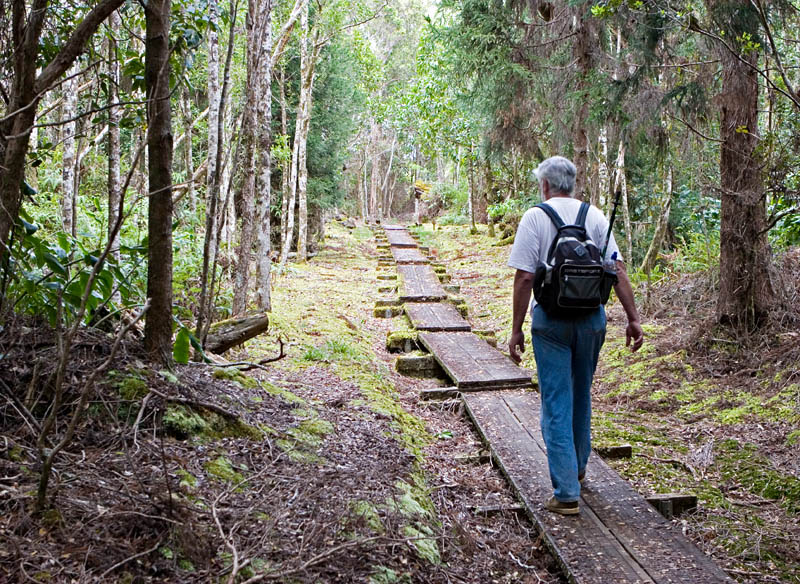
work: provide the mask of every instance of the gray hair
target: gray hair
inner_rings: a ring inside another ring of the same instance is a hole
[[[573,196],[576,176],[576,166],[569,160],[561,156],[554,156],[543,160],[533,172],[539,181],[546,180],[553,191],[564,193]]]

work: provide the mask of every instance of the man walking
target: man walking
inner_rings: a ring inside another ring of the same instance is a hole
[[[534,301],[531,309],[532,325],[531,340],[533,346],[541,395],[541,429],[546,444],[550,475],[555,494],[544,503],[547,510],[566,515],[579,514],[580,484],[584,477],[591,447],[591,385],[601,347],[605,339],[606,315],[602,305],[588,312],[578,310],[573,314],[548,314]],[[547,260],[548,251],[557,233],[556,226],[544,210],[534,207],[525,212],[518,228],[508,265],[516,270],[513,289],[513,321],[509,349],[511,358],[518,364],[525,349],[523,324],[530,301],[534,275],[539,264]],[[600,250],[607,246],[606,258],[617,258],[616,265],[618,281],[614,288],[627,316],[626,343],[635,352],[643,344],[643,334],[635,304],[633,291],[613,235],[605,242],[609,223],[598,208],[589,206],[584,225],[588,236]],[[543,201],[554,210],[565,224],[576,224],[582,202],[572,197],[577,169],[567,158],[555,156],[543,161],[535,171]]]

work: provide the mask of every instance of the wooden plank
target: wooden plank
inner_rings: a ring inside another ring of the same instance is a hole
[[[436,302],[446,299],[446,294],[442,286],[432,268],[428,265],[420,265],[409,264],[405,265],[398,265],[397,270],[400,277],[399,294],[399,299],[403,302]]]
[[[394,247],[400,247],[417,248],[418,244],[406,230],[390,230],[386,232],[387,239],[390,245]]]
[[[645,570],[650,578],[659,584],[686,583],[727,583],[731,581],[719,567],[669,522],[664,519],[652,506],[598,456],[592,456],[589,461],[581,494],[584,503],[582,513],[589,510],[602,522],[636,562]],[[506,395],[504,400],[516,418],[527,430],[533,441],[545,452],[545,445],[539,429],[539,399],[531,399],[530,395]]]
[[[569,581],[575,584],[607,584],[654,583],[590,510],[579,515],[566,517],[547,512],[540,503],[552,493],[545,453],[531,437],[527,430],[516,418],[508,407],[502,394],[482,394],[463,395],[467,411],[486,442],[490,445],[493,455],[542,535],[545,542],[567,575]]]
[[[463,318],[454,305],[448,302],[440,302],[438,303],[404,303],[405,311],[413,327],[421,331],[470,331],[472,326]]]
[[[407,248],[392,246],[391,249],[394,259],[397,264],[428,264],[430,263],[429,259],[422,255],[418,248]]]
[[[407,228],[406,226],[397,224],[383,224],[382,226],[384,230],[406,230]]]
[[[472,333],[466,332],[420,332],[418,341],[432,353],[447,374],[460,390],[473,390],[532,386],[532,380],[529,372],[516,366],[508,357]]]

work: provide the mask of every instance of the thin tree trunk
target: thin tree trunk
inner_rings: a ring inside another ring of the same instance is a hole
[[[217,250],[219,246],[219,204],[222,182],[222,141],[225,124],[225,99],[230,78],[230,65],[233,54],[233,35],[236,12],[236,4],[231,0],[231,24],[224,82],[221,89],[219,79],[219,39],[217,35],[217,27],[219,20],[219,7],[216,0],[212,0],[209,4],[208,55],[208,170],[206,174],[206,230],[203,245],[203,266],[200,281],[200,305],[197,315],[197,324],[196,333],[201,343],[205,343],[208,327],[213,317],[214,282],[216,274]]]
[[[623,216],[626,234],[626,255],[625,260],[629,262],[633,262],[632,227],[629,206],[626,174],[625,167],[625,158],[626,148],[624,142],[620,140],[615,168],[615,180],[614,187],[615,193],[617,190],[621,191],[621,197],[623,209]]]
[[[307,126],[306,116],[311,113],[306,102],[309,98],[310,84],[313,79],[313,73],[308,77],[310,60],[308,50],[309,25],[308,16],[308,4],[302,8],[300,19],[300,93],[296,119],[289,185],[289,196],[287,201],[286,236],[283,242],[280,258],[280,263],[283,267],[287,261],[294,235],[294,217],[296,204],[300,203],[301,189],[305,195],[306,184],[300,185],[300,175],[307,179],[305,172],[306,156],[306,145],[304,139],[304,130]],[[298,224],[298,260],[304,260],[305,256],[300,253],[300,242],[302,227]],[[298,217],[298,223],[302,223],[302,217]]]
[[[303,117],[302,131],[298,161],[298,180],[297,184],[298,202],[298,231],[297,260],[303,262],[307,260],[308,252],[308,201],[307,184],[308,180],[307,157],[307,144],[310,127],[311,112],[313,100],[313,90],[315,70],[321,50],[320,29],[316,25],[311,41],[311,50],[305,49],[306,57],[306,63],[303,67],[303,52],[301,48],[301,64],[302,80],[301,97]],[[307,8],[301,18],[305,18],[305,22],[301,21],[301,26],[308,31]]]
[[[75,191],[76,149],[77,119],[63,126],[63,132],[62,141],[63,145],[62,168],[62,194],[61,205],[62,227],[65,232],[75,236],[75,228],[74,221],[76,196]],[[76,63],[68,73],[69,78],[63,85],[64,99],[63,118],[71,119],[76,117],[77,109],[77,79],[75,75],[80,71]]]
[[[280,226],[281,232],[281,250],[283,243],[287,240],[287,235],[289,208],[289,195],[291,176],[291,156],[283,161],[281,171],[281,195],[282,199],[281,222]],[[285,67],[282,66],[280,72],[279,79],[279,90],[281,129],[281,133],[288,141],[288,109],[285,90]]]
[[[659,256],[667,230],[671,208],[673,192],[673,167],[669,165],[667,172],[664,198],[652,240],[641,266],[641,270],[646,274],[650,274]]]
[[[156,363],[167,364],[171,362],[172,318],[172,175],[172,133],[169,82],[170,78],[169,47],[170,17],[171,0],[149,0],[145,7],[146,27],[145,78],[147,90],[149,173],[148,236],[149,242],[147,292],[151,302],[145,325],[145,347],[150,359]]]
[[[603,125],[600,130],[600,134],[598,139],[600,144],[600,159],[598,162],[598,188],[592,191],[591,204],[598,207],[604,206],[609,190],[610,177],[608,161],[608,129],[607,125]]]
[[[577,61],[578,75],[578,82],[581,92],[580,104],[574,120],[573,131],[573,147],[574,151],[573,162],[577,169],[575,188],[575,196],[582,200],[586,198],[588,171],[589,173],[587,124],[589,115],[589,107],[590,99],[588,94],[590,82],[589,78],[594,68],[594,60],[593,50],[597,43],[594,19],[590,16],[585,14],[586,8],[583,4],[577,7],[579,12],[576,18],[576,31],[575,42],[573,46],[573,58]]]
[[[393,137],[390,152],[390,156],[388,164],[381,189],[384,203],[383,206],[387,217],[391,217],[391,206],[392,202],[390,193],[387,187],[391,173],[393,163],[394,153],[396,142],[396,137]]]
[[[185,143],[183,151],[184,159],[184,168],[187,184],[187,195],[189,202],[189,207],[193,213],[196,208],[196,189],[192,178],[194,174],[193,153],[192,135],[193,131],[194,123],[191,110],[191,102],[188,88],[184,85],[181,97],[181,101],[185,138]]]
[[[122,195],[121,191],[122,185],[121,181],[120,124],[122,117],[121,106],[109,107],[107,146],[108,144],[108,171],[107,184],[109,200],[108,211],[108,227],[109,237],[112,238],[111,254],[118,262],[119,258],[120,237],[119,230],[114,229],[118,219],[120,203]],[[119,102],[120,64],[117,54],[117,36],[121,27],[121,18],[118,12],[113,12],[109,18],[110,34],[108,50],[109,76],[109,104],[115,104]]]
[[[257,103],[259,99],[260,76],[260,58],[267,58],[262,52],[262,40],[264,36],[261,21],[263,0],[250,0],[246,22],[247,32],[247,78],[246,93],[241,133],[243,155],[240,161],[243,168],[243,174],[240,197],[241,203],[240,207],[239,256],[235,267],[234,290],[232,311],[234,315],[242,314],[246,311],[249,284],[250,264],[255,238],[255,229],[256,147]]]
[[[256,288],[258,307],[265,311],[271,311],[271,211],[271,153],[272,137],[271,133],[272,101],[271,81],[273,64],[271,58],[262,58],[260,69],[260,86],[257,110],[257,135],[259,155],[259,170],[257,178],[258,210],[257,240],[258,242]],[[265,5],[262,24],[264,32],[261,47],[266,57],[272,53],[271,15],[271,0],[263,0]]]
[[[494,238],[495,234],[494,220],[489,208],[494,202],[494,178],[489,160],[487,159],[485,163],[486,198],[487,208],[487,213],[488,233],[489,237]]]

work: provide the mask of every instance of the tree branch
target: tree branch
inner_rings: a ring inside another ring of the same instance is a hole
[[[102,22],[123,4],[125,0],[103,0],[91,10],[76,28],[61,50],[52,61],[48,64],[35,81],[34,88],[36,94],[47,90],[51,85],[67,71],[83,50],[88,40],[97,30]]]

